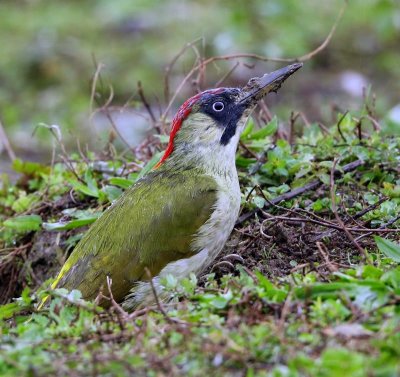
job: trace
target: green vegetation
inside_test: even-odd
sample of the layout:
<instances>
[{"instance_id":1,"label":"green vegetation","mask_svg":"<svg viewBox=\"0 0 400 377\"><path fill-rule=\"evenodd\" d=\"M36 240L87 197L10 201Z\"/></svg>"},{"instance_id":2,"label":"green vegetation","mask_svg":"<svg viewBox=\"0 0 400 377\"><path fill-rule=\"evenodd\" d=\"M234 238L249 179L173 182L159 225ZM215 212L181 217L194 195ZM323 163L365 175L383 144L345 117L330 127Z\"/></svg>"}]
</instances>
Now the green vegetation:
<instances>
[{"instance_id":1,"label":"green vegetation","mask_svg":"<svg viewBox=\"0 0 400 377\"><path fill-rule=\"evenodd\" d=\"M248 53L282 58L302 56L322 45L344 1L295 0L213 1L108 0L88 1L5 0L0 3L0 132L3 127L17 158L12 161L0 145L0 376L98 375L103 376L266 376L283 377L310 376L332 377L355 376L392 377L400 375L400 129L398 113L400 84L399 53L400 9L396 0L351 0L326 48L313 56L279 94L269 96L243 132L237 158L242 197L241 213L230 240L214 264L201 276L178 282L170 275L164 282L171 299L127 314L114 302L108 311L82 299L78 291L50 290L49 284L86 230L112 202L156 164L168 139L169 121L179 104L196 91L217 85L232 86L246 83L248 78L276 68L271 63L245 57L214 61L192 76L179 88L186 74L203 59L227 54ZM46 295L51 295L51 304L40 312L35 307ZM132 141L127 134L144 132L143 139ZM111 295L106 286L103 295Z\"/></svg>"},{"instance_id":2,"label":"green vegetation","mask_svg":"<svg viewBox=\"0 0 400 377\"><path fill-rule=\"evenodd\" d=\"M86 225L94 221L101 211L139 177L142 161L94 161L95 155L90 154L85 161L72 155L68 163L56 163L51 168L37 164L15 161L14 168L23 175L18 184L5 186L0 197L3 247L1 263L4 280L10 283L7 291L22 296L0 307L2 341L0 347L0 375L34 374L121 375L132 373L139 375L235 375L239 370L247 376L341 376L344 370L351 376L393 376L400 373L399 353L400 305L400 233L399 226L400 191L399 166L400 138L386 137L361 120L366 109L357 114L338 115L338 123L327 132L314 123L298 136L292 146L287 139L275 139L280 128L276 117L260 130L251 121L242 136L243 148L237 158L244 196L242 215L258 209L257 217L238 225L231 242L211 273L197 280L193 275L179 284L171 275L164 283L170 293L171 301L130 313L123 312L117 304L107 311L81 299L79 292L62 290L32 289L51 274L37 263L36 250L24 251L54 233L52 253L47 258L65 258L57 253L57 245L68 252L80 237ZM273 206L270 202L315 181L319 182L318 188ZM35 312L34 305L48 293L54 298L46 311ZM335 219L335 211L354 239L348 238ZM354 243L367 253L364 258ZM154 159L145 166L146 171L154 164ZM232 249L237 257L232 259Z\"/></svg>"},{"instance_id":3,"label":"green vegetation","mask_svg":"<svg viewBox=\"0 0 400 377\"><path fill-rule=\"evenodd\" d=\"M61 290L56 292L48 313L33 314L29 322L18 316L14 329L3 329L0 371L3 375L29 373L36 375L58 374L63 375L125 375L132 373L139 375L154 375L163 374L196 376L202 374L218 376L234 375L241 369L248 376L341 376L344 370L351 376L394 376L400 372L398 345L400 341L399 325L400 317L399 309L400 269L391 267L387 260L382 260L375 266L358 267L326 276L327 282L320 283L316 273L297 274L274 283L258 272L253 278L243 271L238 277L225 276L218 285L211 276L203 288L196 288L196 279L192 277L179 285L172 279L168 283L172 295L183 300L175 307L169 307L166 315L150 311L140 316L134 314L130 316L118 312L98 314L94 305L80 300L77 292L68 293ZM27 290L17 305L29 305L31 300Z\"/></svg>"}]
</instances>

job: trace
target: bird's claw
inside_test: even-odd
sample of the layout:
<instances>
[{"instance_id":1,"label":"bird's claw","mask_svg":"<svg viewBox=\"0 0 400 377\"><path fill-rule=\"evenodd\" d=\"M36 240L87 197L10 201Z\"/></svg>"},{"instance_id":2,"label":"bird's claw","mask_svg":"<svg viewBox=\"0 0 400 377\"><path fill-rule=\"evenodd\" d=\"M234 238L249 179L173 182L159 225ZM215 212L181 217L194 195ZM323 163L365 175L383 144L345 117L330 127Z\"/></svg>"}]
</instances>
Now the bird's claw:
<instances>
[{"instance_id":1,"label":"bird's claw","mask_svg":"<svg viewBox=\"0 0 400 377\"><path fill-rule=\"evenodd\" d=\"M240 255L236 254L229 254L225 256L224 256L223 260L225 261L227 260L239 262L239 263L244 264L244 260Z\"/></svg>"},{"instance_id":2,"label":"bird's claw","mask_svg":"<svg viewBox=\"0 0 400 377\"><path fill-rule=\"evenodd\" d=\"M216 268L221 267L228 267L230 269L234 270L234 268L235 268L233 264L227 261L223 261L225 260L221 261L215 264L212 268L211 272L215 270Z\"/></svg>"}]
</instances>

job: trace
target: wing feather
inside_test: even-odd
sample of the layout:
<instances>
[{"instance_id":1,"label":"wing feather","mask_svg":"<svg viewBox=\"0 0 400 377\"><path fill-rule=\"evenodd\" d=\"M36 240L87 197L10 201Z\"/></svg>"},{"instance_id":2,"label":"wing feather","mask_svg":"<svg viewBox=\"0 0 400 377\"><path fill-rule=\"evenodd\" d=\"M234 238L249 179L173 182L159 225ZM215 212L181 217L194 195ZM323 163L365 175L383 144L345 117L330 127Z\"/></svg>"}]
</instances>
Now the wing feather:
<instances>
[{"instance_id":1,"label":"wing feather","mask_svg":"<svg viewBox=\"0 0 400 377\"><path fill-rule=\"evenodd\" d=\"M53 286L80 290L86 299L94 299L100 290L106 283L106 277L110 276L113 282L113 295L116 300L122 300L136 282L148 280L145 271L146 266L155 277L168 263L195 255L198 251L191 248L192 239L201 226L209 219L217 199L217 184L213 178L192 170L188 170L175 174L168 173L158 169L139 181L133 186L95 222L84 236L62 268Z\"/></svg>"}]
</instances>

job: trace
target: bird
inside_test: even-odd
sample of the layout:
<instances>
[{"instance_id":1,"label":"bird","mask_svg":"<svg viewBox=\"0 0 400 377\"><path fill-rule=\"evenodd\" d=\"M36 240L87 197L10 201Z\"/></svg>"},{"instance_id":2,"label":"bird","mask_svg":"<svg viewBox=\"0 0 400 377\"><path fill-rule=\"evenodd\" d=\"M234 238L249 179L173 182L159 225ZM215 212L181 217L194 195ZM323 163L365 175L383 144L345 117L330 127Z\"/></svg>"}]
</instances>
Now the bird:
<instances>
[{"instance_id":1,"label":"bird","mask_svg":"<svg viewBox=\"0 0 400 377\"><path fill-rule=\"evenodd\" d=\"M239 213L241 196L235 158L240 136L251 113L260 99L270 92L276 92L284 81L301 67L303 63L295 63L259 77L253 78L242 88L219 88L206 90L186 100L173 118L169 141L164 153L153 169L124 192L96 221L84 235L62 267L50 288L65 288L70 291L79 290L84 300L95 300L102 288L107 288L107 279L112 282L111 288L113 299L121 305L123 309L130 311L155 302L155 295L162 297L164 289L162 283L163 279L170 274L179 280L193 273L198 275L210 265L220 252L231 234ZM104 296L97 304L105 308L110 307L110 300L106 300Z\"/></svg>"}]
</instances>

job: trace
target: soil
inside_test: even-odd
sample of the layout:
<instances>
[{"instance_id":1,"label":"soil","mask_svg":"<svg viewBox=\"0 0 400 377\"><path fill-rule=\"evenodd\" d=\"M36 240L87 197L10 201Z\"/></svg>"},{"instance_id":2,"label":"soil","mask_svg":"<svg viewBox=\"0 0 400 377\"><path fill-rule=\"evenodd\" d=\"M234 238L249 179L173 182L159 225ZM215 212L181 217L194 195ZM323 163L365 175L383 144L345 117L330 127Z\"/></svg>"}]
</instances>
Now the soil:
<instances>
[{"instance_id":1,"label":"soil","mask_svg":"<svg viewBox=\"0 0 400 377\"><path fill-rule=\"evenodd\" d=\"M234 265L240 264L250 271L257 270L272 279L288 275L296 271L305 272L314 270L321 274L328 273L330 269L349 266L360 261L359 252L343 232L339 231L330 231L314 225L306 224L299 225L276 222L267 230L262 229L261 222L253 221L242 229L235 229L225 248L213 264L206 272L214 272L218 278L227 273L239 273ZM359 244L366 249L374 243L371 239L365 238ZM318 239L322 244L322 253L317 246ZM237 254L240 258L232 257Z\"/></svg>"}]
</instances>

